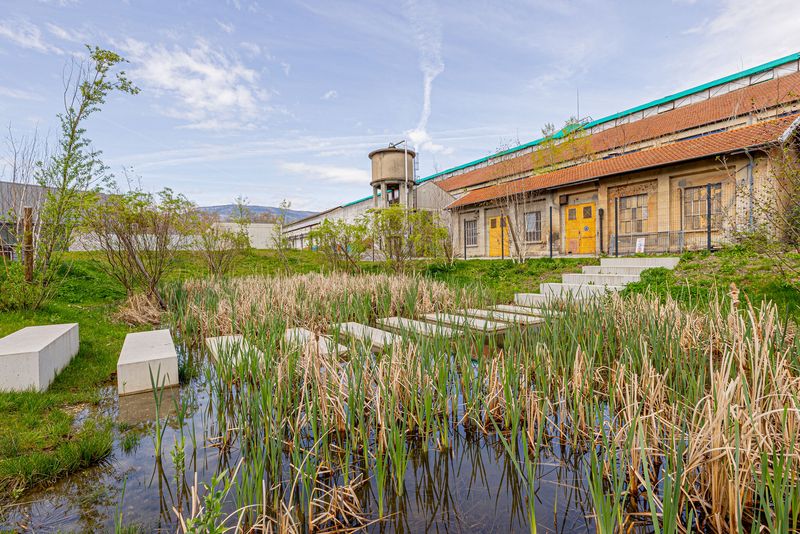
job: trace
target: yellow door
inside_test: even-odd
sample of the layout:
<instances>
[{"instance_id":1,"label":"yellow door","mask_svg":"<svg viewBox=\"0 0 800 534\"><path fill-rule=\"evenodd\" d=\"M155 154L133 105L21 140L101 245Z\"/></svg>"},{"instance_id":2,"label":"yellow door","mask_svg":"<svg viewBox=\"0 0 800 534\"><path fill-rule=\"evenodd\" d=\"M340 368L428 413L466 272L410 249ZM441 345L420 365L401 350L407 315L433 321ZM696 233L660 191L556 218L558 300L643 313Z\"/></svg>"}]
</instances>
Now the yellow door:
<instances>
[{"instance_id":1,"label":"yellow door","mask_svg":"<svg viewBox=\"0 0 800 534\"><path fill-rule=\"evenodd\" d=\"M566 223L565 227L566 247L567 254L594 254L596 250L596 214L595 203L587 203L583 204L566 206Z\"/></svg>"},{"instance_id":2,"label":"yellow door","mask_svg":"<svg viewBox=\"0 0 800 534\"><path fill-rule=\"evenodd\" d=\"M503 256L508 257L510 250L510 242L509 229L507 223L507 217L502 217L498 216L489 218L489 253L490 257L498 257Z\"/></svg>"}]
</instances>

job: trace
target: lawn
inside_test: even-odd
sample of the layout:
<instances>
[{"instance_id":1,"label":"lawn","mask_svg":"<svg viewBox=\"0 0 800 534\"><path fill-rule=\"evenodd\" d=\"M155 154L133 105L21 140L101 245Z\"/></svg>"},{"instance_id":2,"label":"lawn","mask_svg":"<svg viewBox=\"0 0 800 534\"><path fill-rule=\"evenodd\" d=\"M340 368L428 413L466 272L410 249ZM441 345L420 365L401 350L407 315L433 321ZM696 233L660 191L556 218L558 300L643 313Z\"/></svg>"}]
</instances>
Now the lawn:
<instances>
[{"instance_id":1,"label":"lawn","mask_svg":"<svg viewBox=\"0 0 800 534\"><path fill-rule=\"evenodd\" d=\"M639 283L630 284L625 291L629 293L651 292L663 298L669 295L685 306L698 306L705 309L717 293L729 293L733 283L740 292L739 301L749 300L757 306L764 300L770 300L776 303L782 315L800 319L800 281L790 279L775 259L757 254L744 247L734 246L711 253L707 251L689 252L682 255L680 264L675 270L653 269L643 272ZM783 259L791 262L800 269L800 256L789 255Z\"/></svg>"}]
</instances>

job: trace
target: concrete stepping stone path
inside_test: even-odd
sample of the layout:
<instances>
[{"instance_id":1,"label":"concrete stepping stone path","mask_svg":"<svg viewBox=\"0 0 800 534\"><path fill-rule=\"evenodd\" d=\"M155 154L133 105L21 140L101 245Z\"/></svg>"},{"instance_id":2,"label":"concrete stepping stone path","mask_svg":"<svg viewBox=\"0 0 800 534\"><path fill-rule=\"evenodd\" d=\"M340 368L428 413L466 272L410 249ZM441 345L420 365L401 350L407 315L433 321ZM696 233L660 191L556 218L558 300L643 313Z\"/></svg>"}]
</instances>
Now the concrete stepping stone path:
<instances>
[{"instance_id":1,"label":"concrete stepping stone path","mask_svg":"<svg viewBox=\"0 0 800 534\"><path fill-rule=\"evenodd\" d=\"M403 331L430 337L442 337L451 338L459 333L453 329L440 324L426 322L400 317L388 317L390 318L379 319L378 324L394 331L403 332Z\"/></svg>"},{"instance_id":2,"label":"concrete stepping stone path","mask_svg":"<svg viewBox=\"0 0 800 534\"><path fill-rule=\"evenodd\" d=\"M397 340L401 339L399 335L355 322L345 322L334 326L340 333L352 338L360 340L370 345L372 352L378 352L393 344Z\"/></svg>"},{"instance_id":3,"label":"concrete stepping stone path","mask_svg":"<svg viewBox=\"0 0 800 534\"><path fill-rule=\"evenodd\" d=\"M337 354L343 355L348 352L347 347L336 343L330 338L326 336L321 336L317 337L314 333L304 328L290 328L285 331L284 338L284 342L290 345L299 346L304 346L309 343L316 341L320 355Z\"/></svg>"}]
</instances>

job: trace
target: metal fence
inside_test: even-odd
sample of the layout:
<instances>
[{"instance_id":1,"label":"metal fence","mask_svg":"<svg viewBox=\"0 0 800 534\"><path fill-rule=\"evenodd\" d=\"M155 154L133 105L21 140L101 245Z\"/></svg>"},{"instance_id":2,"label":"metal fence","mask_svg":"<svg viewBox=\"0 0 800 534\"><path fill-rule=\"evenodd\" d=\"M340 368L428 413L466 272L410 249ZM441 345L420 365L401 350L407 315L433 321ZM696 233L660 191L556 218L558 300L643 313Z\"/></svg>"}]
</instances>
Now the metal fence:
<instances>
[{"instance_id":1,"label":"metal fence","mask_svg":"<svg viewBox=\"0 0 800 534\"><path fill-rule=\"evenodd\" d=\"M733 229L729 216L733 211L734 195L724 189L721 184L708 184L704 186L682 189L679 207L681 229L662 232L636 232L636 224L642 219L636 219L635 207L633 213L634 221L631 225L631 211L620 205L620 198L615 199L613 226L610 230L608 253L615 256L641 253L660 253L681 252L689 250L713 250L732 241Z\"/></svg>"}]
</instances>

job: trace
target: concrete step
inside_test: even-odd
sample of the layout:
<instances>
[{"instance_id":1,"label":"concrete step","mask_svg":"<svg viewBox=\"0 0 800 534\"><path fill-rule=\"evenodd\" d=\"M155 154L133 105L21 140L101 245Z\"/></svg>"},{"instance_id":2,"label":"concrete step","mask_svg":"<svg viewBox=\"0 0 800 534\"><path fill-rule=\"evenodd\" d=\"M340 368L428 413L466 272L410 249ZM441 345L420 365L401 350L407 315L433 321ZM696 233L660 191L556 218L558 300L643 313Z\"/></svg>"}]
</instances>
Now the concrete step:
<instances>
[{"instance_id":1,"label":"concrete step","mask_svg":"<svg viewBox=\"0 0 800 534\"><path fill-rule=\"evenodd\" d=\"M544 308L548 306L552 298L539 293L517 293L514 297L514 301L516 305L532 308Z\"/></svg>"},{"instance_id":2,"label":"concrete step","mask_svg":"<svg viewBox=\"0 0 800 534\"><path fill-rule=\"evenodd\" d=\"M45 391L58 373L65 367L79 351L79 327L77 323L25 327L0 339L0 391L21 391L31 389L37 391Z\"/></svg>"},{"instance_id":3,"label":"concrete step","mask_svg":"<svg viewBox=\"0 0 800 534\"><path fill-rule=\"evenodd\" d=\"M399 317L389 317L387 318L378 319L377 323L381 326L396 332L406 332L431 337L444 337L451 338L460 332L441 324L437 324Z\"/></svg>"},{"instance_id":4,"label":"concrete step","mask_svg":"<svg viewBox=\"0 0 800 534\"><path fill-rule=\"evenodd\" d=\"M542 323L544 321L542 318L526 314L506 312L492 309L493 310L475 309L467 309L464 314L474 317L482 318L492 321L499 321L513 324L526 325L530 325Z\"/></svg>"},{"instance_id":5,"label":"concrete step","mask_svg":"<svg viewBox=\"0 0 800 534\"><path fill-rule=\"evenodd\" d=\"M398 335L362 324L354 322L348 322L334 325L334 329L338 329L339 332L347 337L359 340L369 345L372 352L378 352L391 345L400 338Z\"/></svg>"},{"instance_id":6,"label":"concrete step","mask_svg":"<svg viewBox=\"0 0 800 534\"><path fill-rule=\"evenodd\" d=\"M583 274L600 274L623 275L640 275L645 270L653 268L652 266L637 266L615 267L591 266L584 266L582 269Z\"/></svg>"},{"instance_id":7,"label":"concrete step","mask_svg":"<svg viewBox=\"0 0 800 534\"><path fill-rule=\"evenodd\" d=\"M621 291L625 287L621 285L597 285L575 284L553 283L544 283L540 285L541 292L546 295L558 297L566 297L570 296L576 298L582 298L602 295L611 292Z\"/></svg>"},{"instance_id":8,"label":"concrete step","mask_svg":"<svg viewBox=\"0 0 800 534\"><path fill-rule=\"evenodd\" d=\"M141 332L127 334L120 355L117 366L118 394L122 395L152 390L154 381L157 387L164 387L177 386L179 382L177 353L169 329Z\"/></svg>"},{"instance_id":9,"label":"concrete step","mask_svg":"<svg viewBox=\"0 0 800 534\"><path fill-rule=\"evenodd\" d=\"M516 293L514 301L515 305L542 310L546 308L549 309L555 308L563 304L564 297L558 295L539 293ZM572 300L579 300L584 297L581 295L571 295L567 297ZM539 285L541 289L542 284Z\"/></svg>"},{"instance_id":10,"label":"concrete step","mask_svg":"<svg viewBox=\"0 0 800 534\"><path fill-rule=\"evenodd\" d=\"M681 259L677 257L628 257L624 258L601 258L601 267L624 267L633 266L635 267L646 266L650 268L657 267L663 267L669 269L674 269Z\"/></svg>"},{"instance_id":11,"label":"concrete step","mask_svg":"<svg viewBox=\"0 0 800 534\"><path fill-rule=\"evenodd\" d=\"M425 320L432 323L441 323L462 328L469 328L473 330L478 330L491 333L501 332L509 328L509 324L490 320L462 315L441 313L431 313L424 316Z\"/></svg>"},{"instance_id":12,"label":"concrete step","mask_svg":"<svg viewBox=\"0 0 800 534\"><path fill-rule=\"evenodd\" d=\"M624 285L639 281L640 277L637 275L613 274L587 274L570 273L562 275L562 282L566 284L605 285Z\"/></svg>"},{"instance_id":13,"label":"concrete step","mask_svg":"<svg viewBox=\"0 0 800 534\"><path fill-rule=\"evenodd\" d=\"M303 328L288 328L284 335L284 342L289 345L298 346L303 346L310 342L316 341L318 350L320 355L327 355L332 353L340 355L346 354L348 351L347 347L336 343L330 338L326 336L317 336L312 332Z\"/></svg>"}]
</instances>

